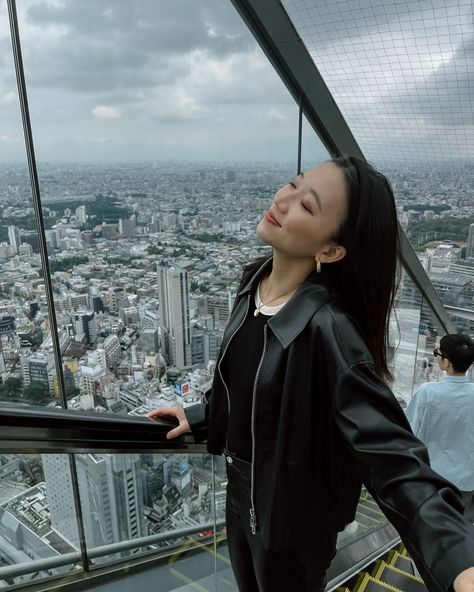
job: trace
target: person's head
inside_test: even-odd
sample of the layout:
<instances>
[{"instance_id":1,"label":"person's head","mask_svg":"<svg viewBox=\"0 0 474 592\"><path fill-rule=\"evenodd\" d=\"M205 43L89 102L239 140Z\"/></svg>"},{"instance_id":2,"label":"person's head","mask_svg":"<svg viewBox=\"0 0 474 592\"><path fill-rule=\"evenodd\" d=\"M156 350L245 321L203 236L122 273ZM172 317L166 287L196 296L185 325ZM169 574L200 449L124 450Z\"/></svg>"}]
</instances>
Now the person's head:
<instances>
[{"instance_id":1,"label":"person's head","mask_svg":"<svg viewBox=\"0 0 474 592\"><path fill-rule=\"evenodd\" d=\"M434 352L436 358L441 369L449 373L464 374L469 368L474 361L474 342L469 336L461 334L448 334L441 338L439 347Z\"/></svg>"},{"instance_id":2,"label":"person's head","mask_svg":"<svg viewBox=\"0 0 474 592\"><path fill-rule=\"evenodd\" d=\"M387 179L364 160L350 155L335 158L299 175L277 192L269 212L256 229L260 237L277 251L283 252L287 257L321 264L321 274L329 276L335 289L344 300L348 311L359 324L375 363L376 370L380 376L390 378L386 356L388 341L388 315L394 299L398 232L396 210L393 192Z\"/></svg>"}]
</instances>

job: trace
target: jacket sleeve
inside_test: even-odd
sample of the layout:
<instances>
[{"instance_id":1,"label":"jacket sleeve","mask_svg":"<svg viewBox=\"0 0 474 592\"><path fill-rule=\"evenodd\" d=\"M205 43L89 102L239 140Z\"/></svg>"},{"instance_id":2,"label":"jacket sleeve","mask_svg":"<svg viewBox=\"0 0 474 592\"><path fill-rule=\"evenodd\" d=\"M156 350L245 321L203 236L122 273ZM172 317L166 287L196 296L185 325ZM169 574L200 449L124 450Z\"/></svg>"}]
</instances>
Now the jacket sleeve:
<instances>
[{"instance_id":1,"label":"jacket sleeve","mask_svg":"<svg viewBox=\"0 0 474 592\"><path fill-rule=\"evenodd\" d=\"M445 592L451 589L454 580L463 570L474 566L474 528L462 515L464 505L457 489L430 468L426 448L413 434L404 413L390 390L375 373L371 363L358 363L348 367L339 374L334 386L334 420L355 463L355 470L378 503L383 512L398 531L430 591Z\"/></svg>"},{"instance_id":2,"label":"jacket sleeve","mask_svg":"<svg viewBox=\"0 0 474 592\"><path fill-rule=\"evenodd\" d=\"M206 440L208 436L209 408L209 403L212 390L211 388L204 394L203 402L192 405L184 409L185 415L190 427L193 436L196 443L200 443Z\"/></svg>"}]
</instances>

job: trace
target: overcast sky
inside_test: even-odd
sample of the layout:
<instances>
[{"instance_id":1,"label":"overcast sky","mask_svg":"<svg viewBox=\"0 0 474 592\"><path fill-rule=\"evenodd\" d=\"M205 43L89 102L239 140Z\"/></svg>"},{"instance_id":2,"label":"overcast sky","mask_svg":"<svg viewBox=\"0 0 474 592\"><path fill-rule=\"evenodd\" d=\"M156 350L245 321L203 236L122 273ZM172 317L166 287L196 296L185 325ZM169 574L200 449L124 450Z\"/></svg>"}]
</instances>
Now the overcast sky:
<instances>
[{"instance_id":1,"label":"overcast sky","mask_svg":"<svg viewBox=\"0 0 474 592\"><path fill-rule=\"evenodd\" d=\"M34 137L38 160L144 160L177 159L208 160L294 160L296 155L297 107L228 0L19 0L18 12ZM474 117L469 92L473 83L474 44L472 6L449 0L399 2L394 12L394 1L284 0L284 3L366 154L374 160L397 151L403 154L437 152L445 156L474 156ZM25 159L6 13L6 0L0 0L0 162ZM317 161L326 154L314 137L305 150L304 159Z\"/></svg>"}]
</instances>

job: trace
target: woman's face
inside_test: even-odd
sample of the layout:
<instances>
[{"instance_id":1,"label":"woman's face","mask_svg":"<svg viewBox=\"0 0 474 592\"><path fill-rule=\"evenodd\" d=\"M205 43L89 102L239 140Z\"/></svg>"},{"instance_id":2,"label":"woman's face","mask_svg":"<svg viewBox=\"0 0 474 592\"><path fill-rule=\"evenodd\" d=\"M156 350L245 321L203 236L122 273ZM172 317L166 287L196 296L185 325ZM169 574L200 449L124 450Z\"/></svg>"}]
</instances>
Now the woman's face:
<instances>
[{"instance_id":1,"label":"woman's face","mask_svg":"<svg viewBox=\"0 0 474 592\"><path fill-rule=\"evenodd\" d=\"M276 250L294 258L313 258L326 252L335 244L331 239L344 217L347 205L346 192L346 183L343 171L334 163L326 162L296 177L276 193L272 204L257 227L257 235Z\"/></svg>"}]
</instances>

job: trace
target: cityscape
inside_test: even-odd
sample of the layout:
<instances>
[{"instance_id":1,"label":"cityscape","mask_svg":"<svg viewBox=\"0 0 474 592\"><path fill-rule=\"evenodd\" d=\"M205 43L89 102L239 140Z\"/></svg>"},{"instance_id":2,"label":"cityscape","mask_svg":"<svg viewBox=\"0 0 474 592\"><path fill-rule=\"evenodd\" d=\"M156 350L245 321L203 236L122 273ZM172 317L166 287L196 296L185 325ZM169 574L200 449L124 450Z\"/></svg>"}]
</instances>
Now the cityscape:
<instances>
[{"instance_id":1,"label":"cityscape","mask_svg":"<svg viewBox=\"0 0 474 592\"><path fill-rule=\"evenodd\" d=\"M68 409L142 417L157 406L189 405L200 401L210 386L223 331L228 320L243 264L270 252L254 233L257 224L277 189L289 181L297 171L294 163L241 163L154 162L105 164L43 164L39 166L43 218ZM93 547L224 519L225 509L225 466L208 455L76 454L76 463L87 545ZM60 407L58 380L38 234L26 166L2 164L0 168L0 297L0 405ZM418 163L411 168L381 167L393 184L400 221L444 304L472 310L474 295L474 166L433 170ZM69 518L75 515L67 455L21 456L2 454L0 460L0 545L2 564L64 553L79 547L77 524ZM421 382L440 378L436 372L426 375L426 364L439 334L433 314L427 310L410 279L402 274L394 319L392 368L394 375L393 390L403 407ZM465 318L453 317L458 330L472 332L474 328ZM205 539L209 534L204 528L195 540ZM217 478L213 490L213 470Z\"/></svg>"}]
</instances>

